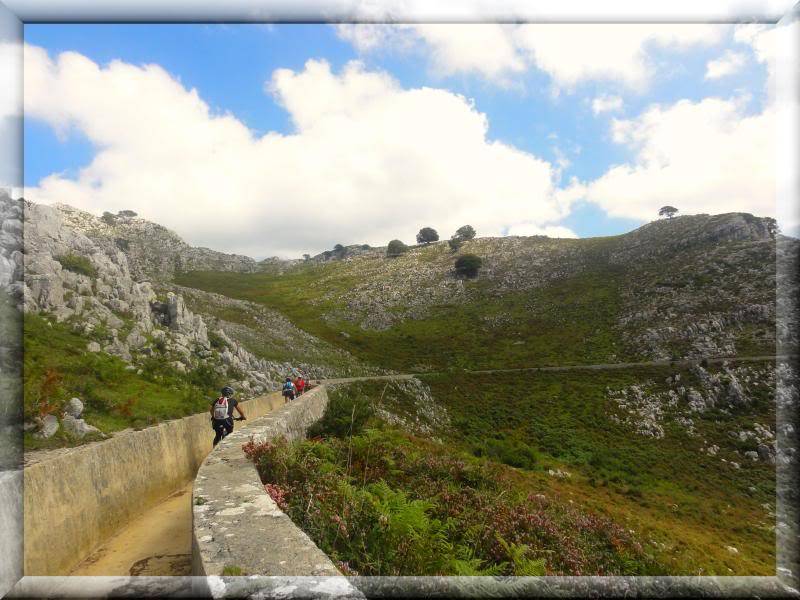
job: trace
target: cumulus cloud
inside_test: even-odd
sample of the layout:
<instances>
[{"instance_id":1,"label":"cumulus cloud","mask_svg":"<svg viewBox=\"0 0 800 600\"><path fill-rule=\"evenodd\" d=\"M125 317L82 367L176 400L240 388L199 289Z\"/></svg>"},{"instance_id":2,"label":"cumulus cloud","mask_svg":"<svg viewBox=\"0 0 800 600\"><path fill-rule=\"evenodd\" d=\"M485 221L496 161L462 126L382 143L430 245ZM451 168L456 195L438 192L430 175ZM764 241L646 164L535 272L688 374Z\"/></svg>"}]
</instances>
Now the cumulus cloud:
<instances>
[{"instance_id":1,"label":"cumulus cloud","mask_svg":"<svg viewBox=\"0 0 800 600\"><path fill-rule=\"evenodd\" d=\"M543 235L554 238L578 238L577 234L567 227L554 225L542 227L534 223L520 223L509 228L507 235L512 236L526 236Z\"/></svg>"},{"instance_id":2,"label":"cumulus cloud","mask_svg":"<svg viewBox=\"0 0 800 600\"><path fill-rule=\"evenodd\" d=\"M655 218L660 207L667 204L675 206L685 213L719 213L737 211L751 212L763 216L771 216L775 214L774 147L774 116L771 110L755 115L745 115L743 103L733 100L707 98L697 102L683 100L666 107L654 106L635 119L615 121L612 126L613 139L635 151L633 163L615 166L587 186L586 199L599 203L610 215L648 220Z\"/></svg>"},{"instance_id":3,"label":"cumulus cloud","mask_svg":"<svg viewBox=\"0 0 800 600\"><path fill-rule=\"evenodd\" d=\"M534 67L546 72L552 79L557 89L570 89L587 81L613 81L633 90L644 91L658 68L652 56L654 50L667 49L677 52L700 46L712 46L719 43L730 27L725 25L685 24L552 24L498 25L453 24L380 26L366 24L339 26L340 36L350 41L362 52L421 43L429 50L434 70L443 75L474 73L488 80L508 84L510 75Z\"/></svg>"},{"instance_id":4,"label":"cumulus cloud","mask_svg":"<svg viewBox=\"0 0 800 600\"><path fill-rule=\"evenodd\" d=\"M744 53L727 50L724 55L717 59L708 62L706 68L705 79L719 79L733 74L739 71L747 62L747 58Z\"/></svg>"},{"instance_id":5,"label":"cumulus cloud","mask_svg":"<svg viewBox=\"0 0 800 600\"><path fill-rule=\"evenodd\" d=\"M678 207L684 213L715 213L739 211L777 218L781 227L796 234L800 229L800 218L796 206L797 164L787 162L797 157L796 129L787 125L798 121L796 60L797 56L798 22L782 26L744 26L736 28L735 39L751 46L757 60L767 67L767 101L762 111L754 114L747 111L747 98L708 98L698 101L683 100L667 106L653 105L634 119L612 121L612 140L628 147L635 156L629 163L614 166L598 179L585 184L585 198L599 204L612 215L650 220L655 217L660 206L668 204ZM784 45L784 52L778 52L779 45Z\"/></svg>"},{"instance_id":6,"label":"cumulus cloud","mask_svg":"<svg viewBox=\"0 0 800 600\"><path fill-rule=\"evenodd\" d=\"M604 95L596 96L592 101L592 109L595 115L605 112L613 112L620 111L623 106L623 101L621 97L612 95L602 94Z\"/></svg>"},{"instance_id":7,"label":"cumulus cloud","mask_svg":"<svg viewBox=\"0 0 800 600\"><path fill-rule=\"evenodd\" d=\"M27 46L25 52L25 113L31 118L41 119L67 136L73 129L81 132L98 148L95 157L73 178L53 173L25 192L30 200L47 203L65 202L93 212L128 209L177 231L192 243L260 257L273 254L293 256L329 248L336 243L363 242L378 246L395 237L411 242L421 226L433 226L445 235L466 222L474 224L483 235L498 234L517 223L552 224L564 216L573 197L556 189L554 168L547 161L498 141L487 139L488 120L468 99L444 90L428 88L404 89L386 73L369 71L354 61L335 74L325 61L309 61L302 70L277 69L265 88L289 114L296 130L286 136L273 132L258 137L231 114L214 114L196 91L188 89L158 65L137 66L115 61L104 67L71 51L52 58L41 48Z\"/></svg>"}]
</instances>

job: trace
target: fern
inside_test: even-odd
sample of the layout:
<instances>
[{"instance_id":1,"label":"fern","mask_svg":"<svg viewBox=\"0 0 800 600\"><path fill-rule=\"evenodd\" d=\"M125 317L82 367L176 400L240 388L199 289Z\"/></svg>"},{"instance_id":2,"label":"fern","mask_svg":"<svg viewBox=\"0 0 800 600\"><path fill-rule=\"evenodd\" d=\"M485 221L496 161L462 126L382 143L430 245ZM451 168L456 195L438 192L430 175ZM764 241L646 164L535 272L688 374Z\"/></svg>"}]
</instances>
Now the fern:
<instances>
[{"instance_id":1,"label":"fern","mask_svg":"<svg viewBox=\"0 0 800 600\"><path fill-rule=\"evenodd\" d=\"M546 572L545 559L530 559L525 556L529 549L527 545L508 544L501 536L496 534L496 538L511 559L513 567L513 575L520 576L544 576Z\"/></svg>"}]
</instances>

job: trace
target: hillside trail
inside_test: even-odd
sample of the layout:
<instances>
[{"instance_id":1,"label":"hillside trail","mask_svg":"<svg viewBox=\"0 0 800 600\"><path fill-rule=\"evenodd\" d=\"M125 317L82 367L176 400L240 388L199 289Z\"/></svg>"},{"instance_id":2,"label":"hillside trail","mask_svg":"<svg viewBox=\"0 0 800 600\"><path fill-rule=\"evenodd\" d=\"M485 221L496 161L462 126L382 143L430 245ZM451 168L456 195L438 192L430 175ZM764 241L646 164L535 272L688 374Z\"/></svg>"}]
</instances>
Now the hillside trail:
<instances>
[{"instance_id":1,"label":"hillside trail","mask_svg":"<svg viewBox=\"0 0 800 600\"><path fill-rule=\"evenodd\" d=\"M725 362L761 362L771 360L794 360L798 357L794 355L763 355L761 356L712 357L702 359L680 359L676 360L666 359L651 361L586 364L551 366L516 367L512 368L465 370L459 372L471 374L485 374L527 372L560 372L574 370L614 370L639 367L668 366L672 365L683 367L700 364L704 360L709 364L721 364ZM379 376L363 376L357 377L321 379L319 383L334 384L380 380L405 380L420 376L443 374L443 371L427 371L418 373L394 374Z\"/></svg>"}]
</instances>

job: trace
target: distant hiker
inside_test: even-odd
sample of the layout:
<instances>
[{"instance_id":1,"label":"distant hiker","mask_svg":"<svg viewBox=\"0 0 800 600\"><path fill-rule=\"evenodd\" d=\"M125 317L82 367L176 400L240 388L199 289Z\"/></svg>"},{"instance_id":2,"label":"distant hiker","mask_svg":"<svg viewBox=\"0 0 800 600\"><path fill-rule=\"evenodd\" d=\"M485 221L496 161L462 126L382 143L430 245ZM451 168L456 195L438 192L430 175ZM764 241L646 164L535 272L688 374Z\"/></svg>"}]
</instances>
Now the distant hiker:
<instances>
[{"instance_id":1,"label":"distant hiker","mask_svg":"<svg viewBox=\"0 0 800 600\"><path fill-rule=\"evenodd\" d=\"M221 391L221 396L211 403L210 412L212 419L212 427L216 434L212 446L216 446L218 442L233 431L234 427L234 422L233 413L234 409L238 412L240 416L238 420L245 420L246 418L244 414L238 406L238 402L233 396L235 391L229 386L224 386Z\"/></svg>"},{"instance_id":2,"label":"distant hiker","mask_svg":"<svg viewBox=\"0 0 800 600\"><path fill-rule=\"evenodd\" d=\"M282 388L282 393L287 404L289 400L294 400L296 388L290 377L287 376Z\"/></svg>"},{"instance_id":3,"label":"distant hiker","mask_svg":"<svg viewBox=\"0 0 800 600\"><path fill-rule=\"evenodd\" d=\"M294 384L297 391L297 397L303 394L305 387L305 382L304 378L301 373L295 380Z\"/></svg>"}]
</instances>

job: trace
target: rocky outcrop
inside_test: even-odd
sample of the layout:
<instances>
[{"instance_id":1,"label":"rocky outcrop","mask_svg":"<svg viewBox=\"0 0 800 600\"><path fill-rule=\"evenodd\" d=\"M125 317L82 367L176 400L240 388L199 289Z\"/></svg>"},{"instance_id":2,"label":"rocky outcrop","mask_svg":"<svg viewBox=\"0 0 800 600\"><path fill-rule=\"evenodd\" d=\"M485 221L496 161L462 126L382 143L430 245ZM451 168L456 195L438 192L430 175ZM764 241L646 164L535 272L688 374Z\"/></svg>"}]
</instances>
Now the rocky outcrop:
<instances>
[{"instance_id":1,"label":"rocky outcrop","mask_svg":"<svg viewBox=\"0 0 800 600\"><path fill-rule=\"evenodd\" d=\"M51 315L56 321L71 323L74 329L87 336L87 350L106 352L134 365L148 357L158 355L181 372L187 372L201 365L209 365L222 375L227 375L245 398L277 387L271 378L269 365L229 339L223 352L212 349L205 320L187 308L181 296L170 292L159 298L151 281L138 280L129 263L129 256L110 236L98 234L109 226L92 215L61 206L52 207L26 203L24 309L28 311ZM75 432L86 434L85 428L75 423Z\"/></svg>"},{"instance_id":2,"label":"rocky outcrop","mask_svg":"<svg viewBox=\"0 0 800 600\"><path fill-rule=\"evenodd\" d=\"M131 274L138 280L171 280L176 272L196 270L213 270L251 272L259 269L258 263L252 258L240 255L224 253L201 247L192 247L175 233L162 226L137 217L114 216L102 219L69 206L60 204L54 206L67 226L104 245L110 244L126 254Z\"/></svg>"}]
</instances>

